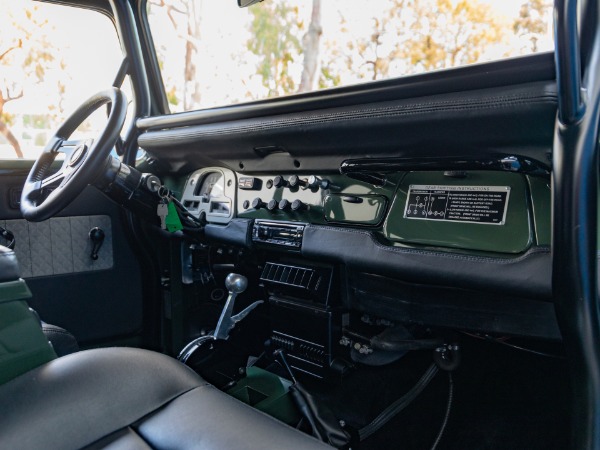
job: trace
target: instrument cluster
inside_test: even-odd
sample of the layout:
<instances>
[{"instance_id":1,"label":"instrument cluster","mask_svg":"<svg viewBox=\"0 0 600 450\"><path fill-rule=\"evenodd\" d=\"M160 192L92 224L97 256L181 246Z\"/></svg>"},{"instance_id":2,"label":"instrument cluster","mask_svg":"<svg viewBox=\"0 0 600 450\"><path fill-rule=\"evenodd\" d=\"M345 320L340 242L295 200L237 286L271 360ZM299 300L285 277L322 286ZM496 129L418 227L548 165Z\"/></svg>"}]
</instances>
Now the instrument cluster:
<instances>
[{"instance_id":1,"label":"instrument cluster","mask_svg":"<svg viewBox=\"0 0 600 450\"><path fill-rule=\"evenodd\" d=\"M236 192L235 173L228 169L212 167L214 168L204 168L193 173L188 179L185 186L181 201L188 211L198 218L207 222L214 223L227 223L234 217Z\"/></svg>"}]
</instances>

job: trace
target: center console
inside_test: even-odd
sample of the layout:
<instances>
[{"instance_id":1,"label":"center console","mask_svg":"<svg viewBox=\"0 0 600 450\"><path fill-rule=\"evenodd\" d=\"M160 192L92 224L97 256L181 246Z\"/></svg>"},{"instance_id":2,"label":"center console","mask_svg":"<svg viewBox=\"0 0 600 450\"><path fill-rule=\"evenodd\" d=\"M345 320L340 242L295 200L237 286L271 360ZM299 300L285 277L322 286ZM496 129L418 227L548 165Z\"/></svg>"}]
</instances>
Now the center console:
<instances>
[{"instance_id":1,"label":"center console","mask_svg":"<svg viewBox=\"0 0 600 450\"><path fill-rule=\"evenodd\" d=\"M330 266L303 263L298 264L292 260L268 261L264 266L260 279L268 294L268 301L270 306L271 328L270 344L273 349L283 349L286 353L290 365L295 371L322 379L344 372L344 366L336 360L344 315L336 288L334 268Z\"/></svg>"}]
</instances>

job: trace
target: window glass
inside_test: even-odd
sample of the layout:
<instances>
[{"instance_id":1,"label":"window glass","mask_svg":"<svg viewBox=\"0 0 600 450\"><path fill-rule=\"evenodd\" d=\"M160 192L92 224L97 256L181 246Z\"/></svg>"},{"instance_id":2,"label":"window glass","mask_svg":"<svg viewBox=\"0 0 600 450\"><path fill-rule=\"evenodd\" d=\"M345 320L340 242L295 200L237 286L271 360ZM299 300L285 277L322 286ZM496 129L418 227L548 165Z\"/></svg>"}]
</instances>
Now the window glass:
<instances>
[{"instance_id":1,"label":"window glass","mask_svg":"<svg viewBox=\"0 0 600 450\"><path fill-rule=\"evenodd\" d=\"M169 102L173 112L231 104L408 75L481 62L552 50L552 2L547 0L266 0L244 9L238 8L236 0L148 0L148 16Z\"/></svg>"},{"instance_id":2,"label":"window glass","mask_svg":"<svg viewBox=\"0 0 600 450\"><path fill-rule=\"evenodd\" d=\"M0 0L3 21L0 30L0 159L20 157L34 160L61 123L88 97L111 86L123 57L113 23L105 16L97 12L83 9L24 0ZM106 123L106 111L102 107L75 132L74 138L94 138Z\"/></svg>"}]
</instances>

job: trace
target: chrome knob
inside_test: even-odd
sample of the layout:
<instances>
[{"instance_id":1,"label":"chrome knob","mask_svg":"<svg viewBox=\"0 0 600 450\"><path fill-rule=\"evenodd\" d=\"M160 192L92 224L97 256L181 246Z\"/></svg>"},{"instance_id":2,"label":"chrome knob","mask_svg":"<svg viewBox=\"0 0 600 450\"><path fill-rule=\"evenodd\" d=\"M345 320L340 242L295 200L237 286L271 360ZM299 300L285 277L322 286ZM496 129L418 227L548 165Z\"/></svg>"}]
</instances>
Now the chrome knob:
<instances>
[{"instance_id":1,"label":"chrome knob","mask_svg":"<svg viewBox=\"0 0 600 450\"><path fill-rule=\"evenodd\" d=\"M245 276L233 273L230 273L225 280L225 286L229 293L234 294L238 294L242 293L246 290L248 285L248 281Z\"/></svg>"}]
</instances>

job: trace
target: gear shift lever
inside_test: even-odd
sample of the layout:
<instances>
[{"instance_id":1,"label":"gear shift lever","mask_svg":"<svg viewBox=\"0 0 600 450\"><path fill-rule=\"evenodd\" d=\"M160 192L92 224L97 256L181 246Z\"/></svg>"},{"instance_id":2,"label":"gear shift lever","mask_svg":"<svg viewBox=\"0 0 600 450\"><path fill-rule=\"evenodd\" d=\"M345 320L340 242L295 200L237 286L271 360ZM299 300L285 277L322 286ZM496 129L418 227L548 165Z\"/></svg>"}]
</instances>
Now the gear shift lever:
<instances>
[{"instance_id":1,"label":"gear shift lever","mask_svg":"<svg viewBox=\"0 0 600 450\"><path fill-rule=\"evenodd\" d=\"M248 281L246 277L231 272L226 278L225 285L229 293L226 303L214 331L208 335L197 338L185 346L178 356L179 360L185 363L190 356L205 342L217 340L224 340L228 339L230 331L234 328L237 323L243 319L255 308L263 302L262 300L256 301L239 313L232 316L233 311L237 295L243 293L246 289L248 285Z\"/></svg>"},{"instance_id":2,"label":"gear shift lever","mask_svg":"<svg viewBox=\"0 0 600 450\"><path fill-rule=\"evenodd\" d=\"M248 281L246 277L231 272L225 279L225 286L229 293L226 303L213 334L216 339L227 339L229 331L235 326L235 322L233 320L232 314L237 295L243 293L246 289L248 285Z\"/></svg>"}]
</instances>

